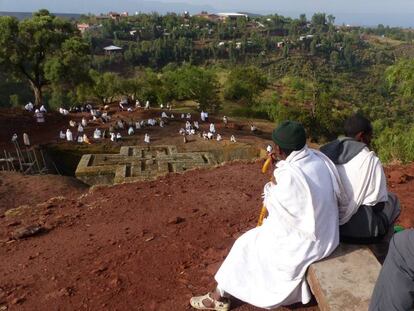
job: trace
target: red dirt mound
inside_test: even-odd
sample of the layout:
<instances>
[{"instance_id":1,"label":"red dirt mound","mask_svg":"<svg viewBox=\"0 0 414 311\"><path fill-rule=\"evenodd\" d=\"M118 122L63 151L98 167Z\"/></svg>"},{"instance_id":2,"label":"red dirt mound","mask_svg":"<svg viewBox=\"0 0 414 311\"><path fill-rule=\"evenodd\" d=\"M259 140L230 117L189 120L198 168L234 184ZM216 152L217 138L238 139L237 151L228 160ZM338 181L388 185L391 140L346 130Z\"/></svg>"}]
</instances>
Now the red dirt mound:
<instances>
[{"instance_id":1,"label":"red dirt mound","mask_svg":"<svg viewBox=\"0 0 414 311\"><path fill-rule=\"evenodd\" d=\"M202 294L214 287L213 275L237 237L247 230L255 226L260 209L262 187L269 177L260 173L261 162L247 164L235 163L208 170L199 170L166 176L156 181L95 188L77 198L55 198L28 208L23 208L7 216L0 216L0 304L12 310L179 310L189 310L188 301L193 294ZM414 180L407 177L403 183L390 183L390 188L399 195L404 206L400 222L406 225L412 224L414 219ZM406 167L395 167L387 169L387 174L396 171L404 172L408 176L414 176L414 165ZM235 309L240 311L259 310L243 304ZM303 310L317 310L317 306L299 307Z\"/></svg>"},{"instance_id":2,"label":"red dirt mound","mask_svg":"<svg viewBox=\"0 0 414 311\"><path fill-rule=\"evenodd\" d=\"M20 173L12 172L0 172L0 213L12 208L15 208L21 205L33 205L44 202L53 197L62 196L70 198L76 198L81 194L86 191L88 187L76 179L70 177L54 175L24 175Z\"/></svg>"}]
</instances>

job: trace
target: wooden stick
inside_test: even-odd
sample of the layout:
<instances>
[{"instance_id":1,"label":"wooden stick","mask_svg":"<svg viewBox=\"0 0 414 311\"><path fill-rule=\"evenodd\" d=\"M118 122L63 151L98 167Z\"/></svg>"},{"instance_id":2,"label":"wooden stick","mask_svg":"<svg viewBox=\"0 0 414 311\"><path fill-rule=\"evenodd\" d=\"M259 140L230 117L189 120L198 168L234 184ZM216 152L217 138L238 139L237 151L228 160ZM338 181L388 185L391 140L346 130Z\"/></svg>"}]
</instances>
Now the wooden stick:
<instances>
[{"instance_id":1,"label":"wooden stick","mask_svg":"<svg viewBox=\"0 0 414 311\"><path fill-rule=\"evenodd\" d=\"M263 204L260 212L258 221L257 226L258 227L262 225L263 223L263 221L267 213L267 210L264 204ZM272 161L272 157L270 155L267 160L265 162L262 168L262 173L266 173L268 169L269 168Z\"/></svg>"}]
</instances>

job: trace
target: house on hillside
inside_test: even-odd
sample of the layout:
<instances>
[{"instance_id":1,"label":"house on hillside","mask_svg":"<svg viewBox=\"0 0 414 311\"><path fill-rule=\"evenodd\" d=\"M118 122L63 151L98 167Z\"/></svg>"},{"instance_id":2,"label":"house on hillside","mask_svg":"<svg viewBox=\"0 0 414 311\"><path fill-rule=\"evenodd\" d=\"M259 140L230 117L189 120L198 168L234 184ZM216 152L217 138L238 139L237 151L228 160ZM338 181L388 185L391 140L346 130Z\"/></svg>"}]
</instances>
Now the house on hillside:
<instances>
[{"instance_id":1,"label":"house on hillside","mask_svg":"<svg viewBox=\"0 0 414 311\"><path fill-rule=\"evenodd\" d=\"M82 34L88 29L90 28L90 25L86 23L79 23L81 24L77 24L77 28L81 33Z\"/></svg>"},{"instance_id":2,"label":"house on hillside","mask_svg":"<svg viewBox=\"0 0 414 311\"><path fill-rule=\"evenodd\" d=\"M217 16L218 14L220 20L224 21L229 20L235 20L241 18L249 19L247 14L239 13L217 13Z\"/></svg>"},{"instance_id":3,"label":"house on hillside","mask_svg":"<svg viewBox=\"0 0 414 311\"><path fill-rule=\"evenodd\" d=\"M220 17L216 14L211 14L206 11L202 11L201 13L193 15L196 17L198 17L206 19L210 21L216 21L220 20Z\"/></svg>"},{"instance_id":4,"label":"house on hillside","mask_svg":"<svg viewBox=\"0 0 414 311\"><path fill-rule=\"evenodd\" d=\"M122 48L117 46L111 45L110 46L104 47L104 50L107 55L111 55L118 52L122 51Z\"/></svg>"}]
</instances>

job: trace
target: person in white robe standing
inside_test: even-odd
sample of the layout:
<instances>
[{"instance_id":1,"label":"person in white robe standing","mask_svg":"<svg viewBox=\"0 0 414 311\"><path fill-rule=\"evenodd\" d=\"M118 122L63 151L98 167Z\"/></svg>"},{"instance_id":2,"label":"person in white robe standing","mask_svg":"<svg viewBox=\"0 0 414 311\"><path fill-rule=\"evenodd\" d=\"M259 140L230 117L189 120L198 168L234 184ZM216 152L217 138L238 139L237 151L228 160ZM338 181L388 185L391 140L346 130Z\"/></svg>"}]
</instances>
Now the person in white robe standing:
<instances>
[{"instance_id":1,"label":"person in white robe standing","mask_svg":"<svg viewBox=\"0 0 414 311\"><path fill-rule=\"evenodd\" d=\"M61 130L59 134L59 138L63 140L66 139L66 135L64 131Z\"/></svg>"},{"instance_id":2,"label":"person in white robe standing","mask_svg":"<svg viewBox=\"0 0 414 311\"><path fill-rule=\"evenodd\" d=\"M134 134L134 130L133 127L129 127L128 131L128 135L130 135L130 136Z\"/></svg>"},{"instance_id":3,"label":"person in white robe standing","mask_svg":"<svg viewBox=\"0 0 414 311\"><path fill-rule=\"evenodd\" d=\"M40 110L40 112L45 113L47 113L47 111L44 105L41 105Z\"/></svg>"},{"instance_id":4,"label":"person in white robe standing","mask_svg":"<svg viewBox=\"0 0 414 311\"><path fill-rule=\"evenodd\" d=\"M116 134L112 132L110 134L110 140L113 142L117 141L116 140Z\"/></svg>"},{"instance_id":5,"label":"person in white robe standing","mask_svg":"<svg viewBox=\"0 0 414 311\"><path fill-rule=\"evenodd\" d=\"M97 128L96 128L93 134L93 138L96 139L101 139L102 135L101 130L100 130Z\"/></svg>"},{"instance_id":6,"label":"person in white robe standing","mask_svg":"<svg viewBox=\"0 0 414 311\"><path fill-rule=\"evenodd\" d=\"M323 146L319 149L335 163L343 184L346 193L350 199L349 204L340 208L339 212L340 236L344 242L370 243L379 241L389 233L393 234L393 223L399 215L401 210L398 198L387 190L386 179L382 165L378 157L369 148L373 132L371 122L361 115L355 114L347 119L344 124L345 136Z\"/></svg>"},{"instance_id":7,"label":"person in white robe standing","mask_svg":"<svg viewBox=\"0 0 414 311\"><path fill-rule=\"evenodd\" d=\"M13 142L17 142L18 138L18 136L15 132L15 134L13 134L11 141Z\"/></svg>"},{"instance_id":8,"label":"person in white robe standing","mask_svg":"<svg viewBox=\"0 0 414 311\"><path fill-rule=\"evenodd\" d=\"M73 135L71 131L69 130L71 129L67 129L66 134L66 140L69 141L73 141Z\"/></svg>"},{"instance_id":9,"label":"person in white robe standing","mask_svg":"<svg viewBox=\"0 0 414 311\"><path fill-rule=\"evenodd\" d=\"M146 133L145 132L144 141L147 145L148 144L150 143L150 135L149 135Z\"/></svg>"},{"instance_id":10,"label":"person in white robe standing","mask_svg":"<svg viewBox=\"0 0 414 311\"><path fill-rule=\"evenodd\" d=\"M29 137L27 133L24 133L23 136L23 141L25 146L28 147L30 146L30 142Z\"/></svg>"},{"instance_id":11,"label":"person in white robe standing","mask_svg":"<svg viewBox=\"0 0 414 311\"><path fill-rule=\"evenodd\" d=\"M306 271L310 264L330 255L339 244L338 215L338 201L342 204L346 202L339 176L333 163L321 153L306 146L306 134L302 125L292 121L286 121L273 131L272 138L275 144L273 159L277 156L280 160L273 173L273 181L264 186L264 203L268 211L268 215L262 226L249 230L237 239L230 252L216 274L217 287L214 292L201 296L191 298L190 303L195 309L230 310L230 300L224 297L231 296L260 308L270 309L299 302L308 303L312 297L305 278Z\"/></svg>"},{"instance_id":12,"label":"person in white robe standing","mask_svg":"<svg viewBox=\"0 0 414 311\"><path fill-rule=\"evenodd\" d=\"M214 123L211 123L209 129L210 132L214 134L216 132Z\"/></svg>"},{"instance_id":13,"label":"person in white robe standing","mask_svg":"<svg viewBox=\"0 0 414 311\"><path fill-rule=\"evenodd\" d=\"M35 117L38 124L42 124L45 123L45 117L43 112L39 111L39 109L36 109L35 112Z\"/></svg>"}]
</instances>

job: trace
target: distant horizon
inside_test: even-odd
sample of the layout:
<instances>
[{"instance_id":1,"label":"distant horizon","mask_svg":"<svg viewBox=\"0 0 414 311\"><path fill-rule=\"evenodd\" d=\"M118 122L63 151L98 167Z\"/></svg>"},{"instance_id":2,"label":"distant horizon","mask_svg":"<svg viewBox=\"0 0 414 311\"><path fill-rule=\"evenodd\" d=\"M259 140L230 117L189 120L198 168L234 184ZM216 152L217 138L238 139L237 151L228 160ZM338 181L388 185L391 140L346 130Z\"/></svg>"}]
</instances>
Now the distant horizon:
<instances>
[{"instance_id":1,"label":"distant horizon","mask_svg":"<svg viewBox=\"0 0 414 311\"><path fill-rule=\"evenodd\" d=\"M315 12L268 12L266 13L253 11L239 10L230 11L228 10L213 10L208 13L232 12L241 12L253 14L264 15L278 14L279 15L292 18L297 18L302 14L306 14L307 19L310 20L313 14L318 13L332 14L335 18L335 25L343 25L341 24L365 27L376 27L380 24L391 27L414 28L414 19L412 18L413 14L409 13L404 13L396 14L400 17L398 24L391 22L389 14L377 13L343 13ZM111 10L99 13L95 12L55 12L48 9L52 14L63 15L74 15L78 16L91 14L97 16L109 13ZM27 14L32 14L39 10L27 11L10 11L0 10L0 16L8 15L6 13ZM363 17L369 17L376 20L375 22L367 23L363 24L358 21L365 18ZM128 12L132 17L137 11L117 10L119 11L113 10L111 11L116 12ZM185 11L177 11L175 12L157 12L158 14L163 15L170 13L182 13ZM144 11L138 11L140 13L144 13L148 14L155 11L146 12ZM201 12L202 10L190 14L193 15ZM394 13L391 18L397 18Z\"/></svg>"}]
</instances>

